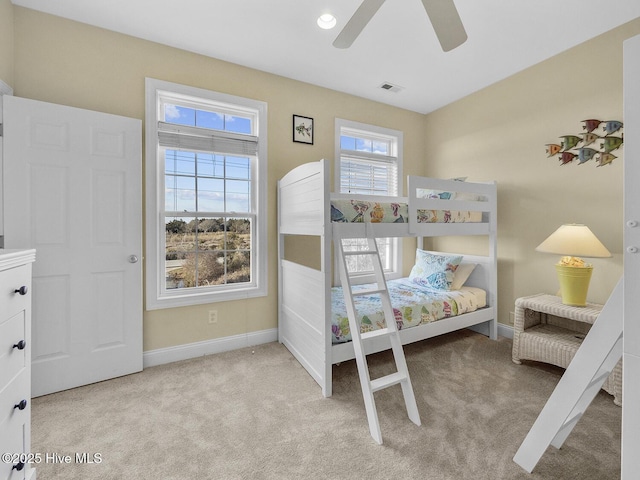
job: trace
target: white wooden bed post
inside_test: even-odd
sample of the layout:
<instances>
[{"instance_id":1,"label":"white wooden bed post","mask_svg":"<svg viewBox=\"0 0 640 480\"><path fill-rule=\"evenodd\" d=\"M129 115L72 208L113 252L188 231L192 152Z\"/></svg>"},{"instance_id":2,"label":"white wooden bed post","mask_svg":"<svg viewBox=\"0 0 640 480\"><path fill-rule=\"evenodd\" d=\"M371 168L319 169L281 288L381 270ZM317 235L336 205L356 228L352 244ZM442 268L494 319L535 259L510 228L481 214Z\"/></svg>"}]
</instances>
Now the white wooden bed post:
<instances>
[{"instance_id":1,"label":"white wooden bed post","mask_svg":"<svg viewBox=\"0 0 640 480\"><path fill-rule=\"evenodd\" d=\"M493 340L498 340L498 302L497 293L498 289L497 282L497 270L498 272L497 262L497 189L496 185L496 193L489 197L490 207L490 212L489 227L490 231L489 236L489 251L490 263L496 267L490 272L489 289L488 293L489 297L489 305L493 307L494 313L494 317L489 323L489 338Z\"/></svg>"},{"instance_id":2,"label":"white wooden bed post","mask_svg":"<svg viewBox=\"0 0 640 480\"><path fill-rule=\"evenodd\" d=\"M325 187L323 199L324 213L323 226L321 239L321 266L324 277L324 318L330 318L331 314L332 258L331 251L331 241L333 234L331 218L330 199L330 191ZM329 398L332 394L332 370L333 366L332 355L332 333L330 329L324 328L324 348L326 361L324 367L324 383L321 387L323 396ZM330 185L330 167L327 161L323 159L320 162L322 167L321 170L324 175L324 186Z\"/></svg>"}]
</instances>

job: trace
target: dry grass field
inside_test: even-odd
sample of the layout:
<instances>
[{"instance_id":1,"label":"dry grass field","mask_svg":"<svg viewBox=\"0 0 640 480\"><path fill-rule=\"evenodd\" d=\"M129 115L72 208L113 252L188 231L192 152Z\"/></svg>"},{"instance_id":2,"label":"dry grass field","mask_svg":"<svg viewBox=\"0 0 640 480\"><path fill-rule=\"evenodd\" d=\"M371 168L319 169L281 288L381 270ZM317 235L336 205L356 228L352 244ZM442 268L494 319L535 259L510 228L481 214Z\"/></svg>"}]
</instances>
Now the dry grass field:
<instances>
[{"instance_id":1,"label":"dry grass field","mask_svg":"<svg viewBox=\"0 0 640 480\"><path fill-rule=\"evenodd\" d=\"M186 288L200 286L250 282L250 256L251 238L250 233L228 232L196 232L174 233L166 232L167 287Z\"/></svg>"}]
</instances>

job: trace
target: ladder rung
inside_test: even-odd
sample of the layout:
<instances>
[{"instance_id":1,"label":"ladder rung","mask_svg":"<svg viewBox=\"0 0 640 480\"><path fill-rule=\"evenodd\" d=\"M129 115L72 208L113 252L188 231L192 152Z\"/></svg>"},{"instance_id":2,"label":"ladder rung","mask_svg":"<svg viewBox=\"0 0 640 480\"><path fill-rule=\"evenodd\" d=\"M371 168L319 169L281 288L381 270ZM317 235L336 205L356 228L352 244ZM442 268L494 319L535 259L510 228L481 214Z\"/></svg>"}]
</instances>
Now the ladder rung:
<instances>
[{"instance_id":1,"label":"ladder rung","mask_svg":"<svg viewBox=\"0 0 640 480\"><path fill-rule=\"evenodd\" d=\"M382 328L362 333L361 335L361 339L365 340L366 339L388 335L390 332L387 327Z\"/></svg>"},{"instance_id":2,"label":"ladder rung","mask_svg":"<svg viewBox=\"0 0 640 480\"><path fill-rule=\"evenodd\" d=\"M567 428L571 428L574 424L578 422L578 421L582 416L584 412L578 412L564 422L559 431L561 431Z\"/></svg>"},{"instance_id":3,"label":"ladder rung","mask_svg":"<svg viewBox=\"0 0 640 480\"><path fill-rule=\"evenodd\" d=\"M587 388L588 388L595 385L599 382L603 382L610 374L612 372L603 372L592 380Z\"/></svg>"},{"instance_id":4,"label":"ladder rung","mask_svg":"<svg viewBox=\"0 0 640 480\"><path fill-rule=\"evenodd\" d=\"M398 384L407 379L406 375L398 372L373 380L370 383L372 391L375 392L388 387Z\"/></svg>"},{"instance_id":5,"label":"ladder rung","mask_svg":"<svg viewBox=\"0 0 640 480\"><path fill-rule=\"evenodd\" d=\"M378 294L388 291L384 288L378 288L376 289L372 289L362 290L355 292L352 291L351 294L353 297L371 295Z\"/></svg>"},{"instance_id":6,"label":"ladder rung","mask_svg":"<svg viewBox=\"0 0 640 480\"><path fill-rule=\"evenodd\" d=\"M344 251L343 254L345 256L349 256L368 255L377 255L379 251L373 250L361 250L359 251Z\"/></svg>"}]
</instances>

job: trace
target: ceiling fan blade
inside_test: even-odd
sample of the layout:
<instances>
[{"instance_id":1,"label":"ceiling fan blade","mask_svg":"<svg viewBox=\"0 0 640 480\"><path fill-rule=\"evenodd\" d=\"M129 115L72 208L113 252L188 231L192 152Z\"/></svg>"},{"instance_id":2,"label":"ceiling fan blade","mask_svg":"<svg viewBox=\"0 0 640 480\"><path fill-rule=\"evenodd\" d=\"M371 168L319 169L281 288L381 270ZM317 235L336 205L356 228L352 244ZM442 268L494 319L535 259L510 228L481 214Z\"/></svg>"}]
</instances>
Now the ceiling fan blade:
<instances>
[{"instance_id":1,"label":"ceiling fan blade","mask_svg":"<svg viewBox=\"0 0 640 480\"><path fill-rule=\"evenodd\" d=\"M421 0L432 24L443 51L447 52L463 44L468 38L460 17L453 0Z\"/></svg>"},{"instance_id":2,"label":"ceiling fan blade","mask_svg":"<svg viewBox=\"0 0 640 480\"><path fill-rule=\"evenodd\" d=\"M381 6L385 0L364 0L340 33L333 42L333 46L337 48L349 48L361 32Z\"/></svg>"}]
</instances>

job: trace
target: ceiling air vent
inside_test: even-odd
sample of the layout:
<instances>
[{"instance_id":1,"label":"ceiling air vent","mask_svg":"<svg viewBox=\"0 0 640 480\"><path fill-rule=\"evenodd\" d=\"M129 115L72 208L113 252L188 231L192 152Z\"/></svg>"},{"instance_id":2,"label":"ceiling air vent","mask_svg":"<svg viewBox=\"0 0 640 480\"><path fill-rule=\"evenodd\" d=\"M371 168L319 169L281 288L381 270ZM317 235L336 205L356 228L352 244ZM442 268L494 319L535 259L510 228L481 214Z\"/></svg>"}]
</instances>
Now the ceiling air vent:
<instances>
[{"instance_id":1,"label":"ceiling air vent","mask_svg":"<svg viewBox=\"0 0 640 480\"><path fill-rule=\"evenodd\" d=\"M388 82L384 82L378 87L381 88L381 89L396 93L404 89L404 87L392 84Z\"/></svg>"}]
</instances>

